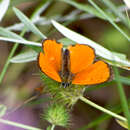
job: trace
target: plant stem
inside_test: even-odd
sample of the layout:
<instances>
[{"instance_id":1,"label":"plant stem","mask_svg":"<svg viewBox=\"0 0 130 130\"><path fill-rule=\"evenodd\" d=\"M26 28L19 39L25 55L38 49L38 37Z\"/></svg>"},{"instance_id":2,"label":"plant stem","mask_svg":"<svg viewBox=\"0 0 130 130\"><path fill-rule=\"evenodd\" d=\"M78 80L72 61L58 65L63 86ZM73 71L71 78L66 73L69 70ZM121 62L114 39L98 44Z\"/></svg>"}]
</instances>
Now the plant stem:
<instances>
[{"instance_id":1,"label":"plant stem","mask_svg":"<svg viewBox=\"0 0 130 130\"><path fill-rule=\"evenodd\" d=\"M87 99L82 96L80 96L80 100L81 100L86 103L92 106L105 113L107 113L107 114L112 116L118 119L123 121L127 121L126 118L123 117L119 115L104 108L98 105Z\"/></svg>"},{"instance_id":2,"label":"plant stem","mask_svg":"<svg viewBox=\"0 0 130 130\"><path fill-rule=\"evenodd\" d=\"M54 130L55 127L54 123L51 128L51 130Z\"/></svg>"},{"instance_id":3,"label":"plant stem","mask_svg":"<svg viewBox=\"0 0 130 130\"><path fill-rule=\"evenodd\" d=\"M6 120L2 119L0 119L0 122L5 124L17 127L22 128L28 130L43 130L38 128L37 128L26 125L25 125L18 123Z\"/></svg>"},{"instance_id":4,"label":"plant stem","mask_svg":"<svg viewBox=\"0 0 130 130\"><path fill-rule=\"evenodd\" d=\"M130 130L130 114L127 101L123 88L123 87L120 81L119 77L119 73L117 68L114 68L115 74L115 78L118 86L117 87L118 90L120 95L121 105L123 109L124 114L128 121L128 129Z\"/></svg>"},{"instance_id":5,"label":"plant stem","mask_svg":"<svg viewBox=\"0 0 130 130\"><path fill-rule=\"evenodd\" d=\"M17 43L15 43L8 57L3 69L0 75L0 83L1 83L3 79L9 65L10 61L10 60L14 54L19 44ZM24 28L20 35L23 36L25 32L25 30Z\"/></svg>"}]
</instances>

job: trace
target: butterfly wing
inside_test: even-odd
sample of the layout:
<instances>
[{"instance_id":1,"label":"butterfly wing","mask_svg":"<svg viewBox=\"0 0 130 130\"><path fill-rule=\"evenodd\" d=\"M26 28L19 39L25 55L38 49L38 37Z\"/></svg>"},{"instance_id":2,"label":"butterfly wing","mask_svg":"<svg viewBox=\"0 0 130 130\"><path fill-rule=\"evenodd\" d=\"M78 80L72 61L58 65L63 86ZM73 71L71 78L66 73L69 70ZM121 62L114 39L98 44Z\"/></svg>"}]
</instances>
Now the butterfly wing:
<instances>
[{"instance_id":1,"label":"butterfly wing","mask_svg":"<svg viewBox=\"0 0 130 130\"><path fill-rule=\"evenodd\" d=\"M83 70L87 67L93 63L95 56L95 54L94 49L87 45L79 44L77 44L73 46L69 46L68 49L70 52L70 63L71 61L70 65L70 69L73 74L75 74Z\"/></svg>"},{"instance_id":2,"label":"butterfly wing","mask_svg":"<svg viewBox=\"0 0 130 130\"><path fill-rule=\"evenodd\" d=\"M61 63L61 56L62 44L58 43L54 40L45 40L43 43L43 49L44 53L42 52L40 52L38 59L38 63L41 70L43 72L48 76L53 79L59 82L61 82L61 79L58 73L60 71Z\"/></svg>"},{"instance_id":3,"label":"butterfly wing","mask_svg":"<svg viewBox=\"0 0 130 130\"><path fill-rule=\"evenodd\" d=\"M86 85L92 85L102 83L106 81L110 78L110 69L108 65L109 64L107 64L103 61L98 61L88 67L82 71L76 74L72 82L73 84Z\"/></svg>"}]
</instances>

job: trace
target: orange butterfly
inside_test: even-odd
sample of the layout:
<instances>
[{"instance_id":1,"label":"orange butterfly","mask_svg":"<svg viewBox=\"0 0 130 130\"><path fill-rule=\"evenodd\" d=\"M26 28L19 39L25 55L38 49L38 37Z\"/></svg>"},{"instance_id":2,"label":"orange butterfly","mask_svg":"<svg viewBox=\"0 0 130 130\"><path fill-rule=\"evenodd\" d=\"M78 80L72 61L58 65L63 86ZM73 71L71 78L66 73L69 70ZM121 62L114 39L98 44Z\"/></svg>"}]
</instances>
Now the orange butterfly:
<instances>
[{"instance_id":1,"label":"orange butterfly","mask_svg":"<svg viewBox=\"0 0 130 130\"><path fill-rule=\"evenodd\" d=\"M95 53L94 49L87 45L79 44L67 46L69 47L64 49L62 43L58 43L54 40L49 40L47 39L42 43L44 52L40 52L38 59L38 64L40 67L41 71L54 80L55 80L62 83L63 86L66 87L70 85L72 82L72 84L83 85L92 85L102 83L106 81L110 78L110 69L108 65L108 64L101 60L94 62L95 58Z\"/></svg>"}]
</instances>

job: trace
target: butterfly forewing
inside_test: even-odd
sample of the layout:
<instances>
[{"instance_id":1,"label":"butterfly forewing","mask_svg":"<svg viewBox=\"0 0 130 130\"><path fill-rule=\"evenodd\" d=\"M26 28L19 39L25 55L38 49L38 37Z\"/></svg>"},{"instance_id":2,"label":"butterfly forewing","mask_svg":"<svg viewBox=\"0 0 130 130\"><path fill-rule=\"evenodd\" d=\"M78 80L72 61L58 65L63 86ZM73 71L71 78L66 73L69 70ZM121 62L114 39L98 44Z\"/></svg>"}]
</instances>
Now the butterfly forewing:
<instances>
[{"instance_id":1,"label":"butterfly forewing","mask_svg":"<svg viewBox=\"0 0 130 130\"><path fill-rule=\"evenodd\" d=\"M60 71L61 67L61 52L63 45L60 43L58 43L54 40L45 40L43 43L43 48L45 56L47 57L49 62L51 63L53 67L55 67L56 70Z\"/></svg>"},{"instance_id":2,"label":"butterfly forewing","mask_svg":"<svg viewBox=\"0 0 130 130\"><path fill-rule=\"evenodd\" d=\"M43 72L48 76L53 79L59 82L61 82L61 79L58 72L60 71L61 65L61 56L62 44L58 43L54 40L45 40L43 43L43 52L40 52L38 59L38 63L42 72Z\"/></svg>"},{"instance_id":3,"label":"butterfly forewing","mask_svg":"<svg viewBox=\"0 0 130 130\"><path fill-rule=\"evenodd\" d=\"M73 46L69 46L68 48L70 52L70 63L71 61L70 69L73 74L75 74L83 70L93 63L95 56L95 54L94 49L89 46L81 44L77 44Z\"/></svg>"}]
</instances>

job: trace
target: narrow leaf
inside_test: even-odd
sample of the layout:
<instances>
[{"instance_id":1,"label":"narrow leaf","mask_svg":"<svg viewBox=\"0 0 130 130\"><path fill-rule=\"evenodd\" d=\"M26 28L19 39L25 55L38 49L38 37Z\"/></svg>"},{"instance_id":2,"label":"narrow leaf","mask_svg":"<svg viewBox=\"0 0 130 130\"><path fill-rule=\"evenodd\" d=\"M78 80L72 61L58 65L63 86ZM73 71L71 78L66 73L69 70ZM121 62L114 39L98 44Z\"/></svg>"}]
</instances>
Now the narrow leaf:
<instances>
[{"instance_id":1,"label":"narrow leaf","mask_svg":"<svg viewBox=\"0 0 130 130\"><path fill-rule=\"evenodd\" d=\"M128 69L129 71L130 67L130 61L126 60L125 60L114 54L112 52L105 48L93 41L89 39L88 38L81 35L65 27L57 22L53 20L52 19L52 23L56 28L59 32L60 32L65 36L70 39L76 42L77 43L82 44L86 44L92 46L95 50L97 55L98 55L105 59L112 61L115 61L110 64L112 64L116 66L123 67L121 68Z\"/></svg>"},{"instance_id":2,"label":"narrow leaf","mask_svg":"<svg viewBox=\"0 0 130 130\"><path fill-rule=\"evenodd\" d=\"M8 30L4 28L0 27L0 35L5 37L19 39L17 40L22 40L25 39L15 33Z\"/></svg>"},{"instance_id":3,"label":"narrow leaf","mask_svg":"<svg viewBox=\"0 0 130 130\"><path fill-rule=\"evenodd\" d=\"M14 7L13 9L17 16L24 24L27 28L37 35L44 39L46 38L46 36L42 34L38 28L24 15L21 11Z\"/></svg>"},{"instance_id":4,"label":"narrow leaf","mask_svg":"<svg viewBox=\"0 0 130 130\"><path fill-rule=\"evenodd\" d=\"M106 16L106 20L107 18L108 20L120 33L129 41L130 41L130 37L116 24L111 18L112 17L110 17L106 14L107 13L103 11L105 10L103 10L94 2L92 1L94 0L88 0L88 2L92 4L105 18Z\"/></svg>"},{"instance_id":5,"label":"narrow leaf","mask_svg":"<svg viewBox=\"0 0 130 130\"><path fill-rule=\"evenodd\" d=\"M125 4L130 8L130 0L124 0Z\"/></svg>"},{"instance_id":6,"label":"narrow leaf","mask_svg":"<svg viewBox=\"0 0 130 130\"><path fill-rule=\"evenodd\" d=\"M50 4L51 2L51 0L44 0L46 1L42 1L44 2L37 8L35 12L37 12L33 14L32 19L32 20L38 18L36 17L40 17L41 13L45 11Z\"/></svg>"},{"instance_id":7,"label":"narrow leaf","mask_svg":"<svg viewBox=\"0 0 130 130\"><path fill-rule=\"evenodd\" d=\"M50 4L51 2L51 0L47 1L49 0L44 0L46 1L42 2L42 4L39 4L41 5L37 8L36 9L34 12L34 14L32 14L31 19L32 23L36 23L35 24L42 18L40 18L40 14L44 12ZM19 31L23 29L24 25L23 23L17 23L13 25L12 25L6 28L9 30L15 30ZM42 19L43 22L45 19Z\"/></svg>"},{"instance_id":8,"label":"narrow leaf","mask_svg":"<svg viewBox=\"0 0 130 130\"><path fill-rule=\"evenodd\" d=\"M115 6L117 5L113 5L115 4L111 1L109 0L99 0L102 2L110 9L111 9L112 12L121 20L122 20L122 21L128 28L128 21L126 16L125 18L125 15Z\"/></svg>"},{"instance_id":9,"label":"narrow leaf","mask_svg":"<svg viewBox=\"0 0 130 130\"><path fill-rule=\"evenodd\" d=\"M35 51L27 51L29 52L25 52L18 55L12 58L11 58L10 62L15 63L22 63L34 61L37 59L38 52L37 54Z\"/></svg>"},{"instance_id":10,"label":"narrow leaf","mask_svg":"<svg viewBox=\"0 0 130 130\"><path fill-rule=\"evenodd\" d=\"M4 116L6 112L7 109L5 105L1 104L0 105L0 117Z\"/></svg>"},{"instance_id":11,"label":"narrow leaf","mask_svg":"<svg viewBox=\"0 0 130 130\"><path fill-rule=\"evenodd\" d=\"M14 24L10 26L9 25L6 29L10 30L21 31L23 29L24 25L23 23L18 23ZM26 30L29 31L31 30Z\"/></svg>"},{"instance_id":12,"label":"narrow leaf","mask_svg":"<svg viewBox=\"0 0 130 130\"><path fill-rule=\"evenodd\" d=\"M41 43L32 42L32 41L23 40L19 40L11 38L0 37L0 41L4 41L15 42L16 43L28 45L39 46L41 47Z\"/></svg>"},{"instance_id":13,"label":"narrow leaf","mask_svg":"<svg viewBox=\"0 0 130 130\"><path fill-rule=\"evenodd\" d=\"M120 120L116 119L117 123L124 128L128 129L128 123Z\"/></svg>"},{"instance_id":14,"label":"narrow leaf","mask_svg":"<svg viewBox=\"0 0 130 130\"><path fill-rule=\"evenodd\" d=\"M83 4L70 0L66 1L68 0L60 0L63 1L79 9L88 13L93 14L93 15L105 20L107 20L106 17L105 17L94 8L92 6L85 4L87 5ZM107 13L114 21L115 19L112 14L108 13Z\"/></svg>"},{"instance_id":15,"label":"narrow leaf","mask_svg":"<svg viewBox=\"0 0 130 130\"><path fill-rule=\"evenodd\" d=\"M2 21L2 19L4 16L8 8L10 1L11 0L2 0L2 2L0 4L0 21Z\"/></svg>"}]
</instances>

